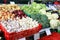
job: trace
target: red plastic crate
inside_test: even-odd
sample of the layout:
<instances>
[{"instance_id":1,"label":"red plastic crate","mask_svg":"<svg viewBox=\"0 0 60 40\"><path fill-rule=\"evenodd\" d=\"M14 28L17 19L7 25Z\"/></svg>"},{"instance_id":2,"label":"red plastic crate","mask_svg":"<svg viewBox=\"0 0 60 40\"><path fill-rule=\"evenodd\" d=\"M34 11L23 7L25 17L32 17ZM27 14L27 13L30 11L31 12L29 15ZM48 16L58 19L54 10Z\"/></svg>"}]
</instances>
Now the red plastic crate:
<instances>
[{"instance_id":1,"label":"red plastic crate","mask_svg":"<svg viewBox=\"0 0 60 40\"><path fill-rule=\"evenodd\" d=\"M7 30L2 26L4 25L0 24L0 28L4 33L4 37L5 35L6 40L16 40L21 38L30 36L38 32L42 27L42 25L40 23L37 27L27 30L26 30L19 32L15 32L11 33L7 32Z\"/></svg>"},{"instance_id":2,"label":"red plastic crate","mask_svg":"<svg viewBox=\"0 0 60 40\"><path fill-rule=\"evenodd\" d=\"M54 31L51 35L47 36L44 37L39 39L40 40L60 40L60 34L55 32Z\"/></svg>"}]
</instances>

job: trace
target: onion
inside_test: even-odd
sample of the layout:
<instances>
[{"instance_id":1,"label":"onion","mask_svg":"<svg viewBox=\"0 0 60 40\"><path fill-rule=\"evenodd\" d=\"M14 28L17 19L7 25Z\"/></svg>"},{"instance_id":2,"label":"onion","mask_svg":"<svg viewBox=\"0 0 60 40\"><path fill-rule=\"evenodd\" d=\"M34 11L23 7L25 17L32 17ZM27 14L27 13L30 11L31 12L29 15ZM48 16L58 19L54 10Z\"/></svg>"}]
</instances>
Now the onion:
<instances>
[{"instance_id":1,"label":"onion","mask_svg":"<svg viewBox=\"0 0 60 40\"><path fill-rule=\"evenodd\" d=\"M16 10L11 13L14 13L16 17L17 16L21 18L23 17L27 17L26 16L22 10Z\"/></svg>"}]
</instances>

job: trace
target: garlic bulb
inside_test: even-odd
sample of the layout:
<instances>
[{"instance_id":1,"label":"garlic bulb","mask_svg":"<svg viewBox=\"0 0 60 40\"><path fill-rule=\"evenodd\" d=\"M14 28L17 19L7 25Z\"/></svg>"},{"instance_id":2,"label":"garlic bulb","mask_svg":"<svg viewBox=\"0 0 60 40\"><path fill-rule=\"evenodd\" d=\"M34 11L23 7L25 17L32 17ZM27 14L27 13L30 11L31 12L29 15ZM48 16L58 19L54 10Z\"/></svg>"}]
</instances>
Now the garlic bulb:
<instances>
[{"instance_id":1,"label":"garlic bulb","mask_svg":"<svg viewBox=\"0 0 60 40\"><path fill-rule=\"evenodd\" d=\"M8 32L17 32L25 30L31 29L38 26L38 22L37 21L32 19L33 18L28 17L24 18L24 17L21 19L20 19L17 17L16 19L12 20L9 19L7 22L6 20L4 21L5 20L1 21L2 25L4 25L4 26Z\"/></svg>"}]
</instances>

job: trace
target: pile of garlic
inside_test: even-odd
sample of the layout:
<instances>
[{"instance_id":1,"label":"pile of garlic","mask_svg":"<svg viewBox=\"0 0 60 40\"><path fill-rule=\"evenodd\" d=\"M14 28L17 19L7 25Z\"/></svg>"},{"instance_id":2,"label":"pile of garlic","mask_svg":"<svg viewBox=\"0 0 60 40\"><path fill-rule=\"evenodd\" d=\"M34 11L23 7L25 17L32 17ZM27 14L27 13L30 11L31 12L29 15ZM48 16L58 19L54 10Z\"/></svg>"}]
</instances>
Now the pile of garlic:
<instances>
[{"instance_id":1,"label":"pile of garlic","mask_svg":"<svg viewBox=\"0 0 60 40\"><path fill-rule=\"evenodd\" d=\"M38 26L38 22L29 17L24 18L24 17L21 19L20 19L17 17L16 19L12 20L9 19L8 21L3 21L5 20L1 21L1 22L3 26L4 26L7 31L11 33L12 32L19 32L25 30L31 29Z\"/></svg>"}]
</instances>

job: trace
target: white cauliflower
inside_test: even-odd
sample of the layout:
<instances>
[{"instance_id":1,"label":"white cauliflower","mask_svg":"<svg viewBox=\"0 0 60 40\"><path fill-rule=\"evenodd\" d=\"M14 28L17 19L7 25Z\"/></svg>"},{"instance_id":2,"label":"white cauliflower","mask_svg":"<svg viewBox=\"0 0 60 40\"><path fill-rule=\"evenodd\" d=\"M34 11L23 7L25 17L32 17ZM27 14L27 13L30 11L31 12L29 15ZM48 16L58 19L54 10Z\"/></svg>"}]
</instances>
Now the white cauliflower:
<instances>
[{"instance_id":1,"label":"white cauliflower","mask_svg":"<svg viewBox=\"0 0 60 40\"><path fill-rule=\"evenodd\" d=\"M51 18L52 20L52 16L50 12L49 14L47 11L46 15L50 21Z\"/></svg>"},{"instance_id":2,"label":"white cauliflower","mask_svg":"<svg viewBox=\"0 0 60 40\"><path fill-rule=\"evenodd\" d=\"M41 9L39 12L39 13L46 14L46 13L45 9Z\"/></svg>"},{"instance_id":3,"label":"white cauliflower","mask_svg":"<svg viewBox=\"0 0 60 40\"><path fill-rule=\"evenodd\" d=\"M58 14L54 13L56 14L52 14L52 18L54 19L58 19L59 18Z\"/></svg>"},{"instance_id":4,"label":"white cauliflower","mask_svg":"<svg viewBox=\"0 0 60 40\"><path fill-rule=\"evenodd\" d=\"M57 28L58 26L58 24L59 20L52 20L54 19L50 20L50 24L51 28Z\"/></svg>"},{"instance_id":5,"label":"white cauliflower","mask_svg":"<svg viewBox=\"0 0 60 40\"><path fill-rule=\"evenodd\" d=\"M52 14L47 12L45 15L47 16L49 20L54 19L54 20L59 18L58 14L54 13L56 14Z\"/></svg>"},{"instance_id":6,"label":"white cauliflower","mask_svg":"<svg viewBox=\"0 0 60 40\"><path fill-rule=\"evenodd\" d=\"M47 16L50 21L50 24L51 28L57 28L58 26L59 20L57 20L59 16L57 15L59 14L54 13L56 14L52 14L47 12L46 16Z\"/></svg>"}]
</instances>

